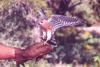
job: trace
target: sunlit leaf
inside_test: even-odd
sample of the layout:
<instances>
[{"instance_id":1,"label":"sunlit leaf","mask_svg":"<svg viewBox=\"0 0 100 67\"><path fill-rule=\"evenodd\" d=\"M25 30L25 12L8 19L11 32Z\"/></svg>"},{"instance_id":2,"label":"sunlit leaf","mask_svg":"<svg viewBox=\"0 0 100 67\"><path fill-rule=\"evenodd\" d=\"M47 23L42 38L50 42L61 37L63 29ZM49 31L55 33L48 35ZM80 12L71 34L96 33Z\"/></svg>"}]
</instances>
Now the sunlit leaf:
<instances>
[{"instance_id":1,"label":"sunlit leaf","mask_svg":"<svg viewBox=\"0 0 100 67\"><path fill-rule=\"evenodd\" d=\"M94 57L94 61L97 62L95 61L100 62L100 55L98 55Z\"/></svg>"},{"instance_id":2,"label":"sunlit leaf","mask_svg":"<svg viewBox=\"0 0 100 67\"><path fill-rule=\"evenodd\" d=\"M90 32L85 32L80 36L83 40L84 39L92 38L92 36Z\"/></svg>"},{"instance_id":3,"label":"sunlit leaf","mask_svg":"<svg viewBox=\"0 0 100 67\"><path fill-rule=\"evenodd\" d=\"M84 44L84 48L88 50L90 50L94 49L94 46L86 44L85 46Z\"/></svg>"},{"instance_id":4,"label":"sunlit leaf","mask_svg":"<svg viewBox=\"0 0 100 67\"><path fill-rule=\"evenodd\" d=\"M100 41L100 39L96 38L91 38L86 42L91 43L96 43Z\"/></svg>"}]
</instances>

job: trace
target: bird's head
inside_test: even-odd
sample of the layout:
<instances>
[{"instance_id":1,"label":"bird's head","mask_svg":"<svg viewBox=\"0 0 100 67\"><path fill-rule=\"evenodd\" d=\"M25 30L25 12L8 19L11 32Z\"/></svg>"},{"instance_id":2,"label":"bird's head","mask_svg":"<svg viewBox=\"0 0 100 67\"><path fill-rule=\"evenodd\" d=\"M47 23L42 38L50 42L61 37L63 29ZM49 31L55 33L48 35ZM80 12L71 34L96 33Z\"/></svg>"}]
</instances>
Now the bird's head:
<instances>
[{"instance_id":1,"label":"bird's head","mask_svg":"<svg viewBox=\"0 0 100 67\"><path fill-rule=\"evenodd\" d=\"M48 19L43 9L41 7L38 11L41 16L41 18L48 20L46 19Z\"/></svg>"}]
</instances>

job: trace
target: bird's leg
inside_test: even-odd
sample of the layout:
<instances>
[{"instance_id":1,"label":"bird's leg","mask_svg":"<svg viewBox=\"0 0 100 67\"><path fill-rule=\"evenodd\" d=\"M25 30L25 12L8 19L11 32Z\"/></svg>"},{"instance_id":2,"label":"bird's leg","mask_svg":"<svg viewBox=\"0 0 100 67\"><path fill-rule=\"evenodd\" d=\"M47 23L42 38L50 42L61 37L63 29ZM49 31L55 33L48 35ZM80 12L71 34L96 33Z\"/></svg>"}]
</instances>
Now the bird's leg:
<instances>
[{"instance_id":1,"label":"bird's leg","mask_svg":"<svg viewBox=\"0 0 100 67\"><path fill-rule=\"evenodd\" d=\"M39 36L39 38L44 39L44 36Z\"/></svg>"},{"instance_id":2,"label":"bird's leg","mask_svg":"<svg viewBox=\"0 0 100 67\"><path fill-rule=\"evenodd\" d=\"M47 44L48 41L46 41L45 40L44 45Z\"/></svg>"},{"instance_id":3,"label":"bird's leg","mask_svg":"<svg viewBox=\"0 0 100 67\"><path fill-rule=\"evenodd\" d=\"M45 39L46 35L47 35L45 31L43 31L43 39Z\"/></svg>"},{"instance_id":4,"label":"bird's leg","mask_svg":"<svg viewBox=\"0 0 100 67\"><path fill-rule=\"evenodd\" d=\"M39 37L43 40L44 40L44 45L48 43L46 42L49 40L46 39L47 35L47 32L43 31L43 35ZM46 40L46 41L45 42L45 40Z\"/></svg>"},{"instance_id":5,"label":"bird's leg","mask_svg":"<svg viewBox=\"0 0 100 67\"><path fill-rule=\"evenodd\" d=\"M46 33L47 32L43 31L43 35L38 38L40 38L44 40L46 37Z\"/></svg>"},{"instance_id":6,"label":"bird's leg","mask_svg":"<svg viewBox=\"0 0 100 67\"><path fill-rule=\"evenodd\" d=\"M44 44L48 44L46 43L51 39L52 35L52 31L48 30L46 33L46 37L47 37L45 42L44 43Z\"/></svg>"}]
</instances>

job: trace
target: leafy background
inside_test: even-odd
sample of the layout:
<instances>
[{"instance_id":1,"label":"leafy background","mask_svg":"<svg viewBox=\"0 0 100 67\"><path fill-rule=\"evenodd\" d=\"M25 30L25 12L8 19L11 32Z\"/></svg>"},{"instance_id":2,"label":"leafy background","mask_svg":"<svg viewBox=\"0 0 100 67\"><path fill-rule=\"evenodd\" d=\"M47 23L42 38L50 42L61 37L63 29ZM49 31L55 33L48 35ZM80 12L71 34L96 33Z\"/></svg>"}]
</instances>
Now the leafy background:
<instances>
[{"instance_id":1,"label":"leafy background","mask_svg":"<svg viewBox=\"0 0 100 67\"><path fill-rule=\"evenodd\" d=\"M75 27L69 27L58 29L55 34L56 35L56 39L58 46L54 51L47 55L47 60L43 60L43 59L35 63L35 62L34 59L25 63L25 66L28 67L35 67L34 64L36 64L37 67L72 67L100 67L100 32L100 27L99 29L100 21L100 1L98 0L0 0L0 43L1 43L8 46L15 47L24 48L35 43L40 41L40 39L34 36L40 36L40 28L36 28L33 19L32 21L32 17L37 17L39 18L40 16L37 11L40 8L44 9L45 12L48 17L49 17L53 14L57 14L69 16L76 17L83 19L84 23L82 27L79 27L81 30ZM15 61L13 60L0 60L0 67L15 67ZM94 28L96 28L96 30L90 31ZM86 28L86 30L85 30L82 28Z\"/></svg>"}]
</instances>

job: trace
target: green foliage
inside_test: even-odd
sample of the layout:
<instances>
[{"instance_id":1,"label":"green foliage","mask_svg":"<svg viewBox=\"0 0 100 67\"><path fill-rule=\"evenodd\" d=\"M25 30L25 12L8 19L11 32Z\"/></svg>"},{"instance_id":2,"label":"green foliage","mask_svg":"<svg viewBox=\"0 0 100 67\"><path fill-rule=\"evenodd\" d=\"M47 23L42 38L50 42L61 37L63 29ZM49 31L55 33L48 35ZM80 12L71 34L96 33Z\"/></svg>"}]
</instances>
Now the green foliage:
<instances>
[{"instance_id":1,"label":"green foliage","mask_svg":"<svg viewBox=\"0 0 100 67\"><path fill-rule=\"evenodd\" d=\"M12 0L0 0L0 8L8 7L7 6L7 4Z\"/></svg>"},{"instance_id":2,"label":"green foliage","mask_svg":"<svg viewBox=\"0 0 100 67\"><path fill-rule=\"evenodd\" d=\"M100 64L100 55L98 55L94 57L94 61L97 62L99 62Z\"/></svg>"},{"instance_id":3,"label":"green foliage","mask_svg":"<svg viewBox=\"0 0 100 67\"><path fill-rule=\"evenodd\" d=\"M35 16L39 17L39 15L37 11L39 8L43 8L46 13L46 14L49 18L50 16L55 13L52 11L53 7L50 8L45 0L24 0L17 0L22 2L18 2L19 4L22 3L28 4L25 6L28 6L28 13L25 9L27 8L23 7L23 6L18 8L14 5L16 5L16 3L10 0L0 0L0 9L1 7L0 14L0 42L9 46L14 46L23 48L34 43L34 38L31 38L30 35L31 35L35 32L32 31L35 23L30 20L29 19L32 14ZM50 55L51 55L51 58L47 59L52 61L49 63L56 64L60 61L64 62L65 63L72 63L74 59L75 61L76 59L81 63L93 63L93 60L99 62L100 62L100 56L98 55L94 57L94 55L99 54L100 52L99 53L100 47L99 49L100 43L100 39L98 34L96 34L88 32L77 32L79 31L75 30L75 27L66 27L68 28L64 28L57 30L56 35L55 33L58 46ZM79 4L68 10L65 10L65 13L63 12L60 13L62 14L66 14L64 15L69 16L78 17L82 19L87 23L86 25L87 27L89 23L92 27L94 24L99 25L100 21L100 2L97 0L80 0L83 1ZM62 7L59 7L61 3L62 0L55 0L54 5L57 8L55 9L60 9L58 13L61 11L63 11ZM42 67L50 67L50 64L46 61L43 62L43 60L36 64L39 67L42 65L40 64L45 65ZM15 67L15 64L8 63L6 60L4 65L2 60L0 64L1 65L2 65L5 67L6 64L9 65L11 64L11 67ZM33 64L30 63L33 61L30 61L25 64L26 66L27 67L33 67ZM66 7L70 6L74 3L78 1L76 0L72 0ZM11 9L12 13L10 14L9 10L10 11ZM24 8L24 10L22 9Z\"/></svg>"},{"instance_id":4,"label":"green foliage","mask_svg":"<svg viewBox=\"0 0 100 67\"><path fill-rule=\"evenodd\" d=\"M0 22L1 26L0 27L1 41L4 40L6 41L1 43L5 43L4 44L6 43L4 42L11 41L13 42L9 44L12 45L17 44L15 45L20 46L20 44L24 44L25 47L25 43L22 43L25 41L25 37L26 38L27 41L27 38L30 38L28 37L31 33L32 35L31 31L34 25L34 21L33 24L30 16L29 18L29 15L35 12L32 12L32 10L31 6L29 7L28 8L29 4L25 4L26 6L27 7L22 6L24 5L25 2L21 2L17 1L18 2L10 2L8 5L8 7L2 9L0 16L1 17ZM26 37L23 36L21 35L28 35ZM18 42L21 41L23 42ZM30 43L31 45L31 42Z\"/></svg>"},{"instance_id":5,"label":"green foliage","mask_svg":"<svg viewBox=\"0 0 100 67\"><path fill-rule=\"evenodd\" d=\"M31 16L35 16L34 14L34 10L31 9L32 5L28 2L23 1L21 2L17 0L16 2L14 1L8 3L10 4L6 4L7 6L3 8L0 8L3 10L0 10L0 43L1 43L8 46L15 47L25 48L25 47L30 45L34 43L34 38L31 38L31 34L32 36L34 31L33 30L34 24L34 20L33 22ZM13 60L6 61L2 60L0 60L0 67L6 67L7 64L7 67L14 67L15 65Z\"/></svg>"}]
</instances>

